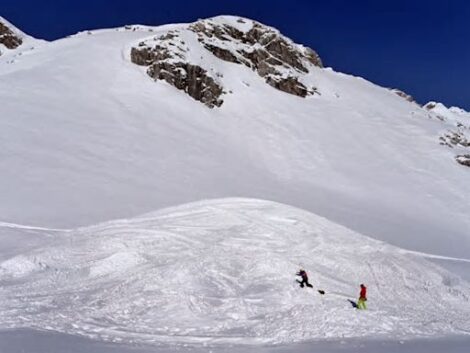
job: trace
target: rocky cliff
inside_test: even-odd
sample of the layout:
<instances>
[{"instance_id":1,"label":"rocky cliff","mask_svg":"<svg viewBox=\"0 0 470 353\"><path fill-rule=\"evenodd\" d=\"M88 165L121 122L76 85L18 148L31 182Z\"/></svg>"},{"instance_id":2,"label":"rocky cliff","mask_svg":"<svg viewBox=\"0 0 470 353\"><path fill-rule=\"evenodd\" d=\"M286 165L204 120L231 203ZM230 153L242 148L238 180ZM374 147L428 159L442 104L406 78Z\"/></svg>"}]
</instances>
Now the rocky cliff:
<instances>
[{"instance_id":1,"label":"rocky cliff","mask_svg":"<svg viewBox=\"0 0 470 353\"><path fill-rule=\"evenodd\" d=\"M318 93L316 87L311 87L302 82L302 76L308 74L312 66L323 67L322 62L318 54L313 50L294 43L272 28L248 19L223 16L199 21L191 24L182 30L170 30L165 34L142 41L131 49L131 59L136 65L148 66L147 72L149 76L156 80L164 80L179 89L184 91L192 97L210 107L220 107L223 103L222 95L226 93L220 79L220 74L210 72L214 69L206 65L209 60L198 60L208 53L219 59L232 64L243 65L257 73L268 84L277 89L300 97L304 97ZM198 55L194 55L193 51L203 51ZM197 48L187 44L193 42Z\"/></svg>"},{"instance_id":2,"label":"rocky cliff","mask_svg":"<svg viewBox=\"0 0 470 353\"><path fill-rule=\"evenodd\" d=\"M23 43L22 38L21 38L17 35L0 19L0 44L3 44L6 48L10 49L14 49L18 47Z\"/></svg>"}]
</instances>

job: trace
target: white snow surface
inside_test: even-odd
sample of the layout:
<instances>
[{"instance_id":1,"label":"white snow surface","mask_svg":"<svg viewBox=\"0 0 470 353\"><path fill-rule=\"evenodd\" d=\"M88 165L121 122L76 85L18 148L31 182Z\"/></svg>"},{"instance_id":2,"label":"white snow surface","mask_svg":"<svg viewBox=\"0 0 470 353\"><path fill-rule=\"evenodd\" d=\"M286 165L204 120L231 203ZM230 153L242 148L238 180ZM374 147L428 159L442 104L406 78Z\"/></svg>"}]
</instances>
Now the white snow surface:
<instances>
[{"instance_id":1,"label":"white snow surface","mask_svg":"<svg viewBox=\"0 0 470 353\"><path fill-rule=\"evenodd\" d=\"M359 337L400 339L470 333L470 284L429 261L419 254L404 252L398 248L362 235L306 211L273 202L249 199L221 199L189 204L130 219L119 220L63 232L40 230L48 239L43 246L25 247L0 261L0 331L22 328L53 331L124 343L169 345L285 344L310 340L339 339ZM347 300L356 300L360 282L368 285L368 311L356 311ZM294 281L296 272L301 266L308 271L314 288L301 289ZM322 297L316 289L322 289L327 292Z\"/></svg>"},{"instance_id":2,"label":"white snow surface","mask_svg":"<svg viewBox=\"0 0 470 353\"><path fill-rule=\"evenodd\" d=\"M446 122L429 118L429 112L364 79L314 67L301 79L320 93L304 99L274 89L248 68L204 54L226 90L222 107L210 109L164 82L155 82L146 75L145 68L130 63L130 48L140 41L164 34L169 30L187 28L186 24L155 27L139 26L83 32L67 38L39 45L33 50L20 51L14 56L0 56L0 167L0 221L56 228L71 228L123 217L130 217L164 207L210 198L241 196L269 199L309 210L362 233L409 249L467 258L470 253L470 182L470 169L457 164L453 150L439 145L439 136L446 128ZM222 16L215 20L233 24L235 18ZM198 52L197 43L188 42L191 51Z\"/></svg>"}]
</instances>

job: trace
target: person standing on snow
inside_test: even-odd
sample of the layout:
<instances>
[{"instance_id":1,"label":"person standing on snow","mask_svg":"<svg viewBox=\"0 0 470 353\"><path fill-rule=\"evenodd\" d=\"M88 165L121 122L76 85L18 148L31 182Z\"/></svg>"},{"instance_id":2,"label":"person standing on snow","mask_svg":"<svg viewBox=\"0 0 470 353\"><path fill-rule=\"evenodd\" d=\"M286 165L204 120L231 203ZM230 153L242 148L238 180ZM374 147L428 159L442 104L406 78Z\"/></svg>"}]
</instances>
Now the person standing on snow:
<instances>
[{"instance_id":1,"label":"person standing on snow","mask_svg":"<svg viewBox=\"0 0 470 353\"><path fill-rule=\"evenodd\" d=\"M298 273L296 273L296 275L301 277L302 279L302 281L296 280L300 285L301 288L303 288L305 284L308 287L313 288L313 286L309 283L308 278L308 276L305 270L301 269L300 269Z\"/></svg>"},{"instance_id":2,"label":"person standing on snow","mask_svg":"<svg viewBox=\"0 0 470 353\"><path fill-rule=\"evenodd\" d=\"M367 299L367 289L365 285L361 283L360 288L361 288L360 293L359 299L357 305L357 309L363 309L363 310L367 309L366 303Z\"/></svg>"}]
</instances>

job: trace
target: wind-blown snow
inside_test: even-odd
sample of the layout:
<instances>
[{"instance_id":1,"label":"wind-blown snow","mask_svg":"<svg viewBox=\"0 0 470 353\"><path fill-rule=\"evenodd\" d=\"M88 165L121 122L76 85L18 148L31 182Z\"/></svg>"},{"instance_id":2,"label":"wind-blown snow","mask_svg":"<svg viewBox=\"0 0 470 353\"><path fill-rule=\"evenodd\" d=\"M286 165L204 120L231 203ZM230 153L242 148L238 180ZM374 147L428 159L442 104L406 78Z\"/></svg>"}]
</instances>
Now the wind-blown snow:
<instances>
[{"instance_id":1,"label":"wind-blown snow","mask_svg":"<svg viewBox=\"0 0 470 353\"><path fill-rule=\"evenodd\" d=\"M361 235L308 212L272 202L244 199L227 199L201 202L161 211L133 219L113 221L91 227L51 234L53 240L46 246L23 251L0 263L0 329L24 328L45 329L115 341L166 344L288 343L329 338L363 337L388 338L443 335L469 332L470 290L468 283L415 254L406 254L397 248ZM359 283L366 283L369 290L369 311L354 310L347 300L356 298ZM326 290L324 297L310 289L300 289L294 281L299 266L306 269L315 288Z\"/></svg>"}]
</instances>

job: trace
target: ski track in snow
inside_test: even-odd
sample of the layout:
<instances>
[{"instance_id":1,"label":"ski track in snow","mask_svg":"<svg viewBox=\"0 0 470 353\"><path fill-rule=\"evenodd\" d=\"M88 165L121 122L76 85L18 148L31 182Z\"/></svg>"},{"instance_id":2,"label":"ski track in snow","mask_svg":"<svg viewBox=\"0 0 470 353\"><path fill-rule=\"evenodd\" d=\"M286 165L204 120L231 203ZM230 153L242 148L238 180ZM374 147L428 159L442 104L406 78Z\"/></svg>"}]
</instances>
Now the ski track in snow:
<instances>
[{"instance_id":1,"label":"ski track in snow","mask_svg":"<svg viewBox=\"0 0 470 353\"><path fill-rule=\"evenodd\" d=\"M451 257L438 255L425 253L423 252L414 251L402 249L400 253L407 254L411 254L424 257L425 258L453 261L457 262L461 262L470 263L470 259L462 258Z\"/></svg>"},{"instance_id":2,"label":"ski track in snow","mask_svg":"<svg viewBox=\"0 0 470 353\"><path fill-rule=\"evenodd\" d=\"M16 224L14 223L4 222L0 222L0 228L4 227L5 228L23 229L34 230L39 230L51 232L61 232L68 231L65 229L49 228L33 226Z\"/></svg>"},{"instance_id":3,"label":"ski track in snow","mask_svg":"<svg viewBox=\"0 0 470 353\"><path fill-rule=\"evenodd\" d=\"M0 262L0 329L24 328L50 330L116 342L184 345L217 344L274 344L316 340L361 337L407 338L411 337L469 333L470 292L468 283L417 255L358 234L305 211L266 201L242 199L229 199L201 202L164 210L132 219L119 220L56 234L47 246L35 248ZM369 299L367 312L354 310L346 299L355 300L361 282L368 284ZM300 289L294 281L299 266L305 267L315 288L327 290L323 297L314 290Z\"/></svg>"}]
</instances>

